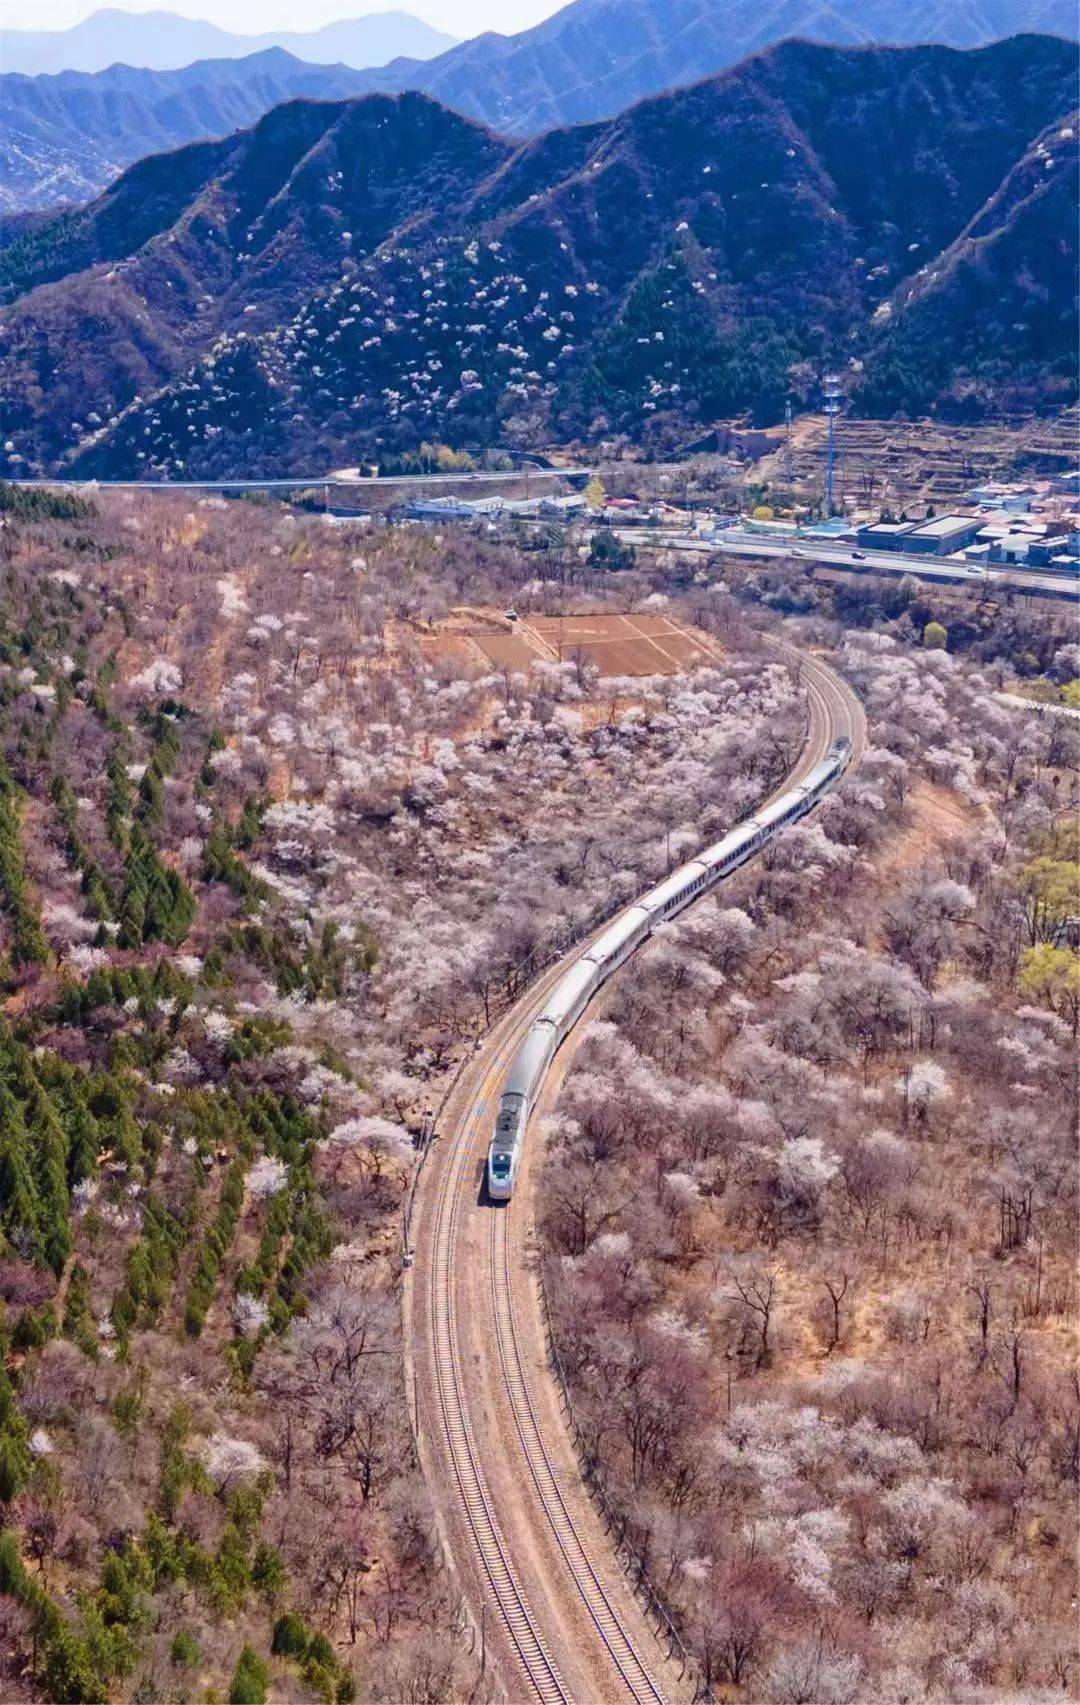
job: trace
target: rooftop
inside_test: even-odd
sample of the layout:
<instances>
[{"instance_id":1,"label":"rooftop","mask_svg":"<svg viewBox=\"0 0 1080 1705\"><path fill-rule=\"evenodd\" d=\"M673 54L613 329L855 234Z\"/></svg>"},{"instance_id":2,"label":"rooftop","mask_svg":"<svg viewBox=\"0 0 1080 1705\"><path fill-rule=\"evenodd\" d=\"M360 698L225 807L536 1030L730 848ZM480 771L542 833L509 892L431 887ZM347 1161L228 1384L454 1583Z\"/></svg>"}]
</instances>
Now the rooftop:
<instances>
[{"instance_id":1,"label":"rooftop","mask_svg":"<svg viewBox=\"0 0 1080 1705\"><path fill-rule=\"evenodd\" d=\"M917 524L912 530L918 536L944 537L954 532L969 530L980 523L977 517L949 514Z\"/></svg>"}]
</instances>

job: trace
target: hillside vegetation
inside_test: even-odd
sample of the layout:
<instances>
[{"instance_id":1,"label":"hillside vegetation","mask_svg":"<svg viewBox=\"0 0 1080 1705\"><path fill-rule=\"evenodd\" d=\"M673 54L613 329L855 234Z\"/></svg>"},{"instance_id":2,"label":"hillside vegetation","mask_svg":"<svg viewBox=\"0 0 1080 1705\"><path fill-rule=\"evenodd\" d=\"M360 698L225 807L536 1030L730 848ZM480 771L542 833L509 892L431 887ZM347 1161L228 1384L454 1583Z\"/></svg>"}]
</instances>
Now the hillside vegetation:
<instances>
[{"instance_id":1,"label":"hillside vegetation","mask_svg":"<svg viewBox=\"0 0 1080 1705\"><path fill-rule=\"evenodd\" d=\"M100 193L121 171L145 156L200 139L222 136L251 123L276 104L302 96L331 99L361 91L362 77L343 66L306 64L277 48L236 60L204 60L169 73L116 64L96 73L65 71L52 76L29 76L10 70L0 76L0 210L29 210L85 202Z\"/></svg>"},{"instance_id":2,"label":"hillside vegetation","mask_svg":"<svg viewBox=\"0 0 1080 1705\"><path fill-rule=\"evenodd\" d=\"M413 1448L400 1346L401 1211L420 1132L456 1065L545 957L774 785L800 747L803 711L798 685L730 617L731 660L658 679L604 680L584 655L497 670L459 634L453 608L555 608L589 572L574 553L544 563L469 539L331 529L275 505L111 496L86 500L0 487L0 1481L1 1697L59 1702L199 1698L401 1702L488 1699L439 1550Z\"/></svg>"},{"instance_id":3,"label":"hillside vegetation","mask_svg":"<svg viewBox=\"0 0 1080 1705\"><path fill-rule=\"evenodd\" d=\"M506 135L524 136L613 116L644 97L714 75L787 36L841 45L933 42L966 49L1019 31L1075 37L1076 17L1066 0L999 0L970 7L932 0L900 10L891 0L837 0L825 9L812 0L789 0L768 8L747 0L575 0L539 25L509 37L490 31L454 46L407 14L381 13L308 33L242 37L157 11L148 29L130 14L104 11L69 32L0 31L0 59L9 75L0 78L0 209L46 207L87 198L101 189L127 164L154 150L224 134L294 95L331 99L345 94L418 90ZM184 67L172 73L134 67Z\"/></svg>"},{"instance_id":4,"label":"hillside vegetation","mask_svg":"<svg viewBox=\"0 0 1080 1705\"><path fill-rule=\"evenodd\" d=\"M839 644L839 663L867 703L870 745L863 761L809 823L786 830L756 863L651 943L591 1026L551 1119L540 1193L547 1295L585 1459L706 1682L726 1696L778 1705L885 1705L1073 1695L1077 1676L1073 1537L1080 1448L1075 1359L1077 1201L1075 1107L1080 961L1062 926L1077 904L1076 730L1019 714L994 698L995 673L878 631L850 635L808 618L804 641ZM1080 659L1068 644L1057 656L1066 674Z\"/></svg>"},{"instance_id":5,"label":"hillside vegetation","mask_svg":"<svg viewBox=\"0 0 1080 1705\"><path fill-rule=\"evenodd\" d=\"M0 322L7 469L64 468L87 474L306 472L439 439L458 447L515 446L622 431L658 447L681 441L694 425L744 409L774 420L787 393L813 404L823 367L840 365L857 410L939 409L965 415L1065 402L1074 392L1074 51L1061 40L1023 37L966 54L939 48L841 50L787 42L716 80L641 104L610 123L554 132L518 148L418 95L279 107L247 134L140 163L91 206L34 226L0 253L0 281L11 301Z\"/></svg>"}]
</instances>

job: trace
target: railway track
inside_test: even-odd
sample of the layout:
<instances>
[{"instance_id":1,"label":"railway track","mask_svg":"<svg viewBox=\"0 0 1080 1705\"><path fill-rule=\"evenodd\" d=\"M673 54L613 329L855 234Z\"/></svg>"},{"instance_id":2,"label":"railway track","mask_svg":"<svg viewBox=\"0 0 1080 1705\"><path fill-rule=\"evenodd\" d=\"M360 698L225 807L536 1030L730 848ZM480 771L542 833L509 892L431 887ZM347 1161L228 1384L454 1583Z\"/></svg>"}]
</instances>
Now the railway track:
<instances>
[{"instance_id":1,"label":"railway track","mask_svg":"<svg viewBox=\"0 0 1080 1705\"><path fill-rule=\"evenodd\" d=\"M440 1198L436 1234L436 1281L432 1289L432 1326L440 1400L458 1491L472 1530L487 1579L508 1632L537 1698L546 1702L569 1702L556 1666L539 1635L515 1571L480 1470L477 1450L462 1397L453 1285L449 1269L455 1220L459 1204L461 1174L467 1164L468 1146L462 1143ZM495 1057L501 1065L502 1053Z\"/></svg>"},{"instance_id":2,"label":"railway track","mask_svg":"<svg viewBox=\"0 0 1080 1705\"><path fill-rule=\"evenodd\" d=\"M567 1565L578 1586L597 1631L629 1693L638 1700L664 1705L665 1696L638 1654L608 1594L565 1499L545 1445L527 1382L513 1303L507 1211L492 1212L489 1249L493 1303L503 1374L513 1407L518 1436L529 1471Z\"/></svg>"},{"instance_id":3,"label":"railway track","mask_svg":"<svg viewBox=\"0 0 1080 1705\"><path fill-rule=\"evenodd\" d=\"M407 1335L416 1384L421 1458L435 1497L444 1542L459 1569L488 1657L487 1606L496 1611L491 1651L508 1698L581 1703L628 1698L647 1705L692 1698L632 1591L590 1501L553 1394L537 1297L525 1250L535 1172L535 1137L527 1149L527 1166L509 1208L493 1210L483 1199L483 1166L490 1126L506 1066L529 1026L579 947L547 971L494 1029L461 1079L445 1113L443 1135L423 1181L417 1218L416 1259L408 1284ZM798 660L807 697L807 734L803 753L785 788L812 766L841 732L851 736L856 760L865 741L862 714L852 692L825 664L780 645L788 661ZM564 1057L573 1051L573 1035L564 1043Z\"/></svg>"}]
</instances>

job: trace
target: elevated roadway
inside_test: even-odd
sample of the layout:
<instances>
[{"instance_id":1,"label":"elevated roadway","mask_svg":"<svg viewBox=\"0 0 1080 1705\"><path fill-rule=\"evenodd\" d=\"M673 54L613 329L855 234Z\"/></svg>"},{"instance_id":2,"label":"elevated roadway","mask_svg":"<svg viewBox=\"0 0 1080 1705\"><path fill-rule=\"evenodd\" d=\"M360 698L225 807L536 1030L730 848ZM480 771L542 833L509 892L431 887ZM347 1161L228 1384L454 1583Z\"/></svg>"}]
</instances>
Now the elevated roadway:
<instances>
[{"instance_id":1,"label":"elevated roadway","mask_svg":"<svg viewBox=\"0 0 1080 1705\"><path fill-rule=\"evenodd\" d=\"M711 555L801 560L854 573L871 571L918 578L945 585L966 586L989 592L1006 588L1018 593L1080 601L1080 561L1075 572L1050 573L1015 565L992 565L975 573L962 564L944 558L885 551L862 551L848 544L834 544L808 538L772 539L730 530L710 537L688 534L663 534L644 528L620 528L616 535L626 543L662 550L672 550L705 558Z\"/></svg>"}]
</instances>

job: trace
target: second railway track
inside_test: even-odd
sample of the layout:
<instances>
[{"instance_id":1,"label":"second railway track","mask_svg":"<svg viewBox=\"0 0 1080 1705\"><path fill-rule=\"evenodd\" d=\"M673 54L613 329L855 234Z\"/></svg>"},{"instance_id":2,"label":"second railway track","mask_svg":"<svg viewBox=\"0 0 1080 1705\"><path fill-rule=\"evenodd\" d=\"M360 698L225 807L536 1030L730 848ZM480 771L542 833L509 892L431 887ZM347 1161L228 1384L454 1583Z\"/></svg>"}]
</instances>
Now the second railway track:
<instances>
[{"instance_id":1,"label":"second railway track","mask_svg":"<svg viewBox=\"0 0 1080 1705\"><path fill-rule=\"evenodd\" d=\"M523 1669L538 1699L559 1703L569 1700L556 1666L537 1631L529 1606L519 1583L486 1486L461 1389L461 1371L451 1261L455 1217L458 1210L461 1176L468 1159L468 1145L460 1144L439 1199L435 1246L436 1267L431 1293L433 1337L440 1404L456 1484L492 1594ZM496 1069L501 1062L501 1053L496 1056Z\"/></svg>"},{"instance_id":2,"label":"second railway track","mask_svg":"<svg viewBox=\"0 0 1080 1705\"><path fill-rule=\"evenodd\" d=\"M520 1445L532 1479L562 1553L597 1630L628 1692L636 1699L662 1705L666 1697L646 1667L620 1619L560 1488L558 1476L545 1445L529 1389L514 1312L508 1224L511 1207L492 1212L489 1245L493 1306L503 1373L513 1409Z\"/></svg>"}]
</instances>

